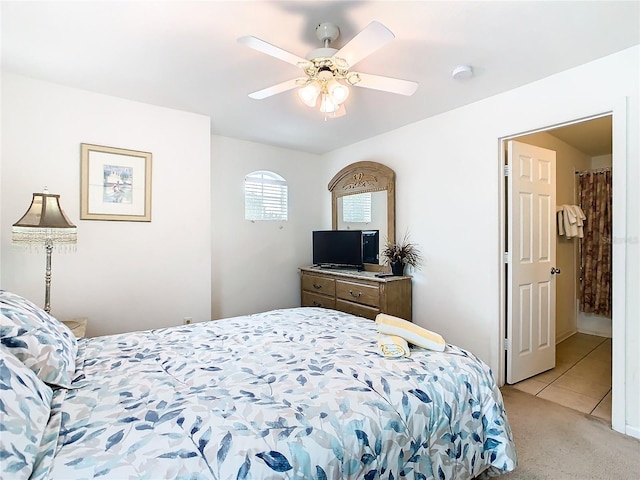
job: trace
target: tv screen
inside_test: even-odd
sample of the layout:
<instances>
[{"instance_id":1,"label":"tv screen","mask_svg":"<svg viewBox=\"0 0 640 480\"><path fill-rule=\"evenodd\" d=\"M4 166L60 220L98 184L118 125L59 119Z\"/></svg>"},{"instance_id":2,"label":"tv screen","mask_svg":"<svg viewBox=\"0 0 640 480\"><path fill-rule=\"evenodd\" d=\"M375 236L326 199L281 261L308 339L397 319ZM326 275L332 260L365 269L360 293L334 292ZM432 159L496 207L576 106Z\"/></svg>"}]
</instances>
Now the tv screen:
<instances>
[{"instance_id":1,"label":"tv screen","mask_svg":"<svg viewBox=\"0 0 640 480\"><path fill-rule=\"evenodd\" d=\"M375 264L379 264L379 230L370 230L362 232L363 256L363 263Z\"/></svg>"},{"instance_id":2,"label":"tv screen","mask_svg":"<svg viewBox=\"0 0 640 480\"><path fill-rule=\"evenodd\" d=\"M340 266L361 267L363 263L363 253L362 230L326 230L324 231L313 231L313 264L324 266Z\"/></svg>"}]
</instances>

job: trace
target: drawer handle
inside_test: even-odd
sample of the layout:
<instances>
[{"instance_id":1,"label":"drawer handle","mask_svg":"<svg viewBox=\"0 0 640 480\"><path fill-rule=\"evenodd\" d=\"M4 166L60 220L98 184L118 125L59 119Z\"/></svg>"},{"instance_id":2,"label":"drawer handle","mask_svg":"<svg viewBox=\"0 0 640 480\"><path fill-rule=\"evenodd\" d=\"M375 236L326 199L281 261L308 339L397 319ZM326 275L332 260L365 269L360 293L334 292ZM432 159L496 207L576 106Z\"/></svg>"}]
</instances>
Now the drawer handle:
<instances>
[{"instance_id":1,"label":"drawer handle","mask_svg":"<svg viewBox=\"0 0 640 480\"><path fill-rule=\"evenodd\" d=\"M315 283L313 283L312 286L316 289L321 289L322 287L323 286Z\"/></svg>"},{"instance_id":2,"label":"drawer handle","mask_svg":"<svg viewBox=\"0 0 640 480\"><path fill-rule=\"evenodd\" d=\"M351 290L350 289L349 294L353 297L358 298L362 296L362 294L361 292L355 293Z\"/></svg>"},{"instance_id":3,"label":"drawer handle","mask_svg":"<svg viewBox=\"0 0 640 480\"><path fill-rule=\"evenodd\" d=\"M323 307L323 304L316 301L313 301L313 306L318 307Z\"/></svg>"}]
</instances>

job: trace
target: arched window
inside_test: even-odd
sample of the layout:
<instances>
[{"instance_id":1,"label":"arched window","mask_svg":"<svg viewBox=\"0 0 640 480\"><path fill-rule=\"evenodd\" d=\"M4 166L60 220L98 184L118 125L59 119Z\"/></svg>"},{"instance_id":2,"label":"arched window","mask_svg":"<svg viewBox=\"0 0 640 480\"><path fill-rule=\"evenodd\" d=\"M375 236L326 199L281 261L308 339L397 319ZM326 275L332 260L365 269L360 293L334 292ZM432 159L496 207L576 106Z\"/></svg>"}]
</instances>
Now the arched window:
<instances>
[{"instance_id":1,"label":"arched window","mask_svg":"<svg viewBox=\"0 0 640 480\"><path fill-rule=\"evenodd\" d=\"M288 187L285 179L274 172L266 171L256 171L245 176L245 219L253 221L258 220L273 220L286 221L288 218Z\"/></svg>"}]
</instances>

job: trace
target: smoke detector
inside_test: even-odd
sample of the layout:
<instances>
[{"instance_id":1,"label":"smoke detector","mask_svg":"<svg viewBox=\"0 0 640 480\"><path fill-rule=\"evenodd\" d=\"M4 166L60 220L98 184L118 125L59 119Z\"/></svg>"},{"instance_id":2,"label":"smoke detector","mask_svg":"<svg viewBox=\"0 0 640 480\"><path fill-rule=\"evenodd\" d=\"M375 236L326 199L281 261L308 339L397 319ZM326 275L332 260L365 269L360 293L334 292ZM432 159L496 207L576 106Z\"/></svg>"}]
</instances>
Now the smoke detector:
<instances>
[{"instance_id":1,"label":"smoke detector","mask_svg":"<svg viewBox=\"0 0 640 480\"><path fill-rule=\"evenodd\" d=\"M453 79L460 80L465 80L471 78L473 75L473 70L471 66L467 65L459 65L453 69L451 74Z\"/></svg>"}]
</instances>

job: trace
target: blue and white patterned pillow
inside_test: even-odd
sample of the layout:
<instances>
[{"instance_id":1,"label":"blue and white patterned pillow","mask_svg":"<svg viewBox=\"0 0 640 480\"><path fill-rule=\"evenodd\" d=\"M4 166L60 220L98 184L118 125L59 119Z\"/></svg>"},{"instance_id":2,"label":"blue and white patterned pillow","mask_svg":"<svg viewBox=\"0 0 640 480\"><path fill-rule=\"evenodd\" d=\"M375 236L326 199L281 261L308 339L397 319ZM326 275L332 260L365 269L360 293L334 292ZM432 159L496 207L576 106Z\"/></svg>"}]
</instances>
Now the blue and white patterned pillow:
<instances>
[{"instance_id":1,"label":"blue and white patterned pillow","mask_svg":"<svg viewBox=\"0 0 640 480\"><path fill-rule=\"evenodd\" d=\"M38 379L35 373L28 368L17 358L6 349L0 345L0 459L3 477L20 480L29 478L33 470L50 414L50 407L53 393L51 388Z\"/></svg>"},{"instance_id":2,"label":"blue and white patterned pillow","mask_svg":"<svg viewBox=\"0 0 640 480\"><path fill-rule=\"evenodd\" d=\"M6 291L0 290L0 343L8 349L43 381L53 386L69 387L76 368L77 345L75 336L65 325L29 301L18 295Z\"/></svg>"}]
</instances>

